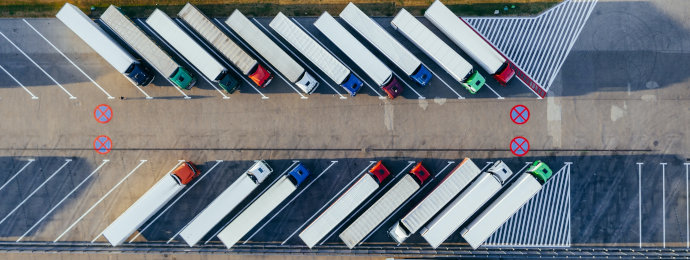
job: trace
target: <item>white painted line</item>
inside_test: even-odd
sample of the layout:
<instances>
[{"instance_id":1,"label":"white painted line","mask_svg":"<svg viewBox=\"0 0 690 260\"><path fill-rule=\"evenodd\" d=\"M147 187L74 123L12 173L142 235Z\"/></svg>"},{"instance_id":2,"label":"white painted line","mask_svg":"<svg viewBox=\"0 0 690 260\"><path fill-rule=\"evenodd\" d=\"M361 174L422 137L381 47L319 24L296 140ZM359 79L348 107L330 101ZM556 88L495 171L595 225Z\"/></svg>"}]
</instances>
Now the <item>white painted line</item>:
<instances>
[{"instance_id":1,"label":"white painted line","mask_svg":"<svg viewBox=\"0 0 690 260\"><path fill-rule=\"evenodd\" d=\"M685 173L686 181L686 248L690 248L690 203L688 199L690 195L689 190L688 179L689 169L690 163L683 163L686 167L686 175Z\"/></svg>"},{"instance_id":2,"label":"white painted line","mask_svg":"<svg viewBox=\"0 0 690 260\"><path fill-rule=\"evenodd\" d=\"M642 167L643 163L637 162L638 168L638 213L639 227L638 231L639 237L639 248L642 248L642 221L641 216L642 218L641 209L641 175Z\"/></svg>"},{"instance_id":3,"label":"white painted line","mask_svg":"<svg viewBox=\"0 0 690 260\"><path fill-rule=\"evenodd\" d=\"M247 77L242 77L244 81L258 93L263 97L260 98L265 99L269 99L269 97L265 95L256 87L254 82L250 82L250 81L245 78ZM225 26L226 25L216 18L212 20L215 21L217 26L219 26L223 32L224 31L228 32L231 30ZM235 66L231 66L235 72L236 71L238 74L242 75L242 73L238 71L233 67Z\"/></svg>"},{"instance_id":4,"label":"white painted line","mask_svg":"<svg viewBox=\"0 0 690 260\"><path fill-rule=\"evenodd\" d=\"M75 192L89 179L110 160L104 159L100 165L86 177L66 195L55 205L45 214L34 224L24 233L15 241L19 242L26 236L37 226L49 215L58 207L70 196Z\"/></svg>"},{"instance_id":5,"label":"white painted line","mask_svg":"<svg viewBox=\"0 0 690 260\"><path fill-rule=\"evenodd\" d=\"M153 35L155 37L185 62L187 66L191 68L196 72L198 77L202 78L215 88L211 82L192 65L190 64L188 60L184 57L175 49L171 46L163 39L153 30L145 23L140 20L142 19L137 19L134 21L139 22L139 24L149 32L149 35ZM171 86L183 95L185 99L192 99L190 97L168 78L164 75L166 79L171 85Z\"/></svg>"},{"instance_id":6,"label":"white painted line","mask_svg":"<svg viewBox=\"0 0 690 260\"><path fill-rule=\"evenodd\" d=\"M69 159L65 159L65 163L60 167L52 174L37 187L23 200L13 209L1 220L0 219L0 224L4 223L10 216L14 213L39 190L58 173L70 162L73 160Z\"/></svg>"},{"instance_id":7,"label":"white painted line","mask_svg":"<svg viewBox=\"0 0 690 260\"><path fill-rule=\"evenodd\" d=\"M329 82L323 78L317 71L312 68L308 67L306 62L299 57L298 55L293 52L272 33L259 22L255 19L257 18L252 18L255 24L259 26L266 33L271 37L273 41L281 45L285 51L289 52L292 56L292 57L297 59L301 62L304 67L309 68L314 75L320 79L322 83L327 85L328 86L337 94L338 94L340 99L347 99L347 97L338 92L336 88L330 84L326 83ZM338 84L337 81L336 84Z\"/></svg>"},{"instance_id":8,"label":"white painted line","mask_svg":"<svg viewBox=\"0 0 690 260\"><path fill-rule=\"evenodd\" d=\"M0 191L6 187L6 185L7 185L16 177L30 165L28 164L30 164L36 160L34 159L28 159L28 162L17 172L11 177L1 186L0 187Z\"/></svg>"},{"instance_id":9,"label":"white painted line","mask_svg":"<svg viewBox=\"0 0 690 260\"><path fill-rule=\"evenodd\" d=\"M261 191L261 193L256 196L239 211L237 215L232 218L231 220L226 223L215 233L207 240L204 243L204 245L208 243L212 239L215 237L236 218L248 207L252 204L271 187L279 180L281 179L280 177L286 174L295 164L299 163L299 161L293 159L293 163L288 167L282 173L276 177L274 181ZM168 244L170 241L169 239Z\"/></svg>"},{"instance_id":10,"label":"white painted line","mask_svg":"<svg viewBox=\"0 0 690 260\"><path fill-rule=\"evenodd\" d=\"M175 200L168 204L168 206L159 213L158 213L156 217L152 220L133 237L128 243L132 243L136 239L165 213L178 201L198 183L205 177L209 175L223 160L216 160L216 163L210 168L201 176L192 183L189 187L185 189L183 193L178 196Z\"/></svg>"},{"instance_id":11,"label":"white painted line","mask_svg":"<svg viewBox=\"0 0 690 260\"><path fill-rule=\"evenodd\" d=\"M532 71L527 68L531 67L533 59L536 54L538 45L545 40L544 37L552 18L554 15L553 11L544 18L541 18L537 32L534 37L528 44L526 49L528 52L526 53L525 62L523 66L527 71Z\"/></svg>"},{"instance_id":12,"label":"white painted line","mask_svg":"<svg viewBox=\"0 0 690 260\"><path fill-rule=\"evenodd\" d=\"M266 67L270 68L274 75L276 75L279 77L291 88L299 95L301 99L308 99L308 97L304 96L301 91L294 87L294 84L288 80L277 70L267 61L259 54L252 49L249 45L245 43L243 39L237 35L234 31L227 28L225 24L221 25L226 28L230 36L234 38L236 42L240 43L248 51L263 63ZM219 20L216 18L217 22Z\"/></svg>"},{"instance_id":13,"label":"white painted line","mask_svg":"<svg viewBox=\"0 0 690 260\"><path fill-rule=\"evenodd\" d=\"M140 163L130 172L121 180L114 186L102 197L94 204L83 214L75 221L65 230L52 242L56 242L61 238L68 232L79 222L98 205L111 193L120 185L131 175L142 165L148 160L140 160Z\"/></svg>"},{"instance_id":14,"label":"white painted line","mask_svg":"<svg viewBox=\"0 0 690 260\"><path fill-rule=\"evenodd\" d=\"M46 38L25 19L22 19L27 25L43 39L61 55L68 61L76 68L85 76L96 86L104 93L106 94L108 99L114 99L114 97L112 96L105 90L94 80L87 74L69 58L54 45Z\"/></svg>"},{"instance_id":15,"label":"white painted line","mask_svg":"<svg viewBox=\"0 0 690 260\"><path fill-rule=\"evenodd\" d=\"M497 99L504 99L504 97L500 96L496 91L487 84L485 83L484 85L488 88L495 94L497 95Z\"/></svg>"},{"instance_id":16,"label":"white painted line","mask_svg":"<svg viewBox=\"0 0 690 260\"><path fill-rule=\"evenodd\" d=\"M30 94L32 99L38 99L38 97L36 96L31 92L20 82L13 76L2 66L0 64L0 69L2 70L11 78L19 85L28 93Z\"/></svg>"},{"instance_id":17,"label":"white painted line","mask_svg":"<svg viewBox=\"0 0 690 260\"><path fill-rule=\"evenodd\" d=\"M667 164L668 163L659 163L662 167L662 227L663 233L663 248L666 248L666 234L665 215L666 217L665 210L665 168Z\"/></svg>"},{"instance_id":18,"label":"white painted line","mask_svg":"<svg viewBox=\"0 0 690 260\"><path fill-rule=\"evenodd\" d=\"M286 203L282 203L285 205L279 210L261 226L241 244L246 244L246 241L247 242L261 230L272 220L289 205L299 196L306 190L319 178L324 175L324 173L330 169L334 164L338 162L339 161L331 161L331 164L327 166L324 170L305 187L289 201Z\"/></svg>"},{"instance_id":19,"label":"white painted line","mask_svg":"<svg viewBox=\"0 0 690 260\"><path fill-rule=\"evenodd\" d=\"M215 51L215 49L207 45L205 41L198 36L196 32L192 30L183 22L182 22L178 19L173 19L174 21L182 27L188 32L188 35L190 35L196 39L199 43L203 44L206 48L206 50L208 50L218 58L218 54ZM211 84L212 87L221 94L223 99L231 99L225 93L213 84ZM216 59L218 60L225 62L223 58L219 58L221 59ZM228 66L232 68L234 66Z\"/></svg>"},{"instance_id":20,"label":"white painted line","mask_svg":"<svg viewBox=\"0 0 690 260\"><path fill-rule=\"evenodd\" d=\"M556 28L559 30L552 28L551 31L547 37L548 41L547 46L544 47L545 50L542 54L542 58L540 62L536 65L535 70L535 74L539 75L539 82L543 82L546 75L547 77L545 70L547 66L551 64L551 61L555 60L554 54L557 49L557 46L559 46L560 41L566 38L566 33L571 27L570 23L566 25L574 15L572 13L572 8L576 5L568 5L563 12L558 15Z\"/></svg>"},{"instance_id":21,"label":"white painted line","mask_svg":"<svg viewBox=\"0 0 690 260\"><path fill-rule=\"evenodd\" d=\"M318 210L306 221L299 227L286 239L280 244L283 245L299 231L308 223L310 223L312 219L316 217L326 206L330 205L330 203L342 193L346 188L350 187L351 184L358 179L357 177L361 176L364 172L368 170L376 161L370 161L369 165L366 167L358 174L346 185L339 191L326 203Z\"/></svg>"},{"instance_id":22,"label":"white painted line","mask_svg":"<svg viewBox=\"0 0 690 260\"><path fill-rule=\"evenodd\" d=\"M49 74L41 67L30 57L5 35L4 33L0 32L0 35L3 37L13 46L21 53L49 78L66 93L68 94L70 99L77 99L59 83Z\"/></svg>"},{"instance_id":23,"label":"white painted line","mask_svg":"<svg viewBox=\"0 0 690 260\"><path fill-rule=\"evenodd\" d=\"M454 93L458 96L458 99L466 99L462 96L453 88L441 78L438 74L431 70L431 68L422 62L420 60L420 63L424 66L433 74L435 78L439 80L448 88ZM428 85L427 87L429 87Z\"/></svg>"},{"instance_id":24,"label":"white painted line","mask_svg":"<svg viewBox=\"0 0 690 260\"><path fill-rule=\"evenodd\" d=\"M319 245L323 245L328 239L340 230L344 224L346 224L350 219L356 215L365 208L369 208L369 203L374 199L379 197L378 195L390 185L402 174L415 162L408 161L408 165L402 170L394 176L389 179L387 184L379 188L378 191L365 202L361 204L355 212L351 214L334 229L330 233Z\"/></svg>"},{"instance_id":25,"label":"white painted line","mask_svg":"<svg viewBox=\"0 0 690 260\"><path fill-rule=\"evenodd\" d=\"M418 99L427 99L423 96L413 88L413 87L403 80L403 78L401 77L396 73L392 70L391 71L395 77L397 77L399 82L401 82L410 89L416 94L418 95Z\"/></svg>"},{"instance_id":26,"label":"white painted line","mask_svg":"<svg viewBox=\"0 0 690 260\"><path fill-rule=\"evenodd\" d=\"M531 51L527 60L525 64L525 69L529 71L534 72L534 68L535 63L539 62L539 57L541 53L537 51L542 49L544 43L549 40L548 35L551 31L556 19L558 16L556 12L552 12L544 21L543 27L539 28L539 34L535 41L530 44L530 49Z\"/></svg>"},{"instance_id":27,"label":"white painted line","mask_svg":"<svg viewBox=\"0 0 690 260\"><path fill-rule=\"evenodd\" d=\"M356 76L366 85L379 96L379 99L385 99L388 98L382 95L373 87L369 84L365 82L364 78L359 75L353 70L345 63L331 51L313 35L295 19L291 18L296 25L297 25L313 39L318 43L328 52L336 59L340 62L347 68Z\"/></svg>"}]
</instances>

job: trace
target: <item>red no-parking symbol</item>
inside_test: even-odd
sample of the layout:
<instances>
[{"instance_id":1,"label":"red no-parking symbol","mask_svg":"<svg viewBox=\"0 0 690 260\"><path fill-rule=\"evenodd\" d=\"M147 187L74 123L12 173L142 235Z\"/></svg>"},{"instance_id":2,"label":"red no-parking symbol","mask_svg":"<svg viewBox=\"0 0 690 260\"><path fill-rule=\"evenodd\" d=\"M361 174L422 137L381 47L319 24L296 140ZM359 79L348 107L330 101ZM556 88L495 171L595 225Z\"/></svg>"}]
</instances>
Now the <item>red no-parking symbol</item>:
<instances>
[{"instance_id":1,"label":"red no-parking symbol","mask_svg":"<svg viewBox=\"0 0 690 260\"><path fill-rule=\"evenodd\" d=\"M96 138L93 143L94 149L97 153L102 154L106 154L111 151L112 147L112 141L108 136L102 135L97 137Z\"/></svg>"},{"instance_id":2,"label":"red no-parking symbol","mask_svg":"<svg viewBox=\"0 0 690 260\"><path fill-rule=\"evenodd\" d=\"M526 123L529 119L530 115L530 113L527 107L523 105L516 105L511 109L510 114L511 119L514 123L518 124L522 124Z\"/></svg>"},{"instance_id":3,"label":"red no-parking symbol","mask_svg":"<svg viewBox=\"0 0 690 260\"><path fill-rule=\"evenodd\" d=\"M529 143L528 141L525 137L519 136L511 140L510 145L511 152L516 156L520 157L523 156L527 154L529 150Z\"/></svg>"},{"instance_id":4,"label":"red no-parking symbol","mask_svg":"<svg viewBox=\"0 0 690 260\"><path fill-rule=\"evenodd\" d=\"M103 124L107 123L112 119L113 113L111 107L105 104L101 104L96 107L94 111L94 117L99 123L103 123Z\"/></svg>"}]
</instances>

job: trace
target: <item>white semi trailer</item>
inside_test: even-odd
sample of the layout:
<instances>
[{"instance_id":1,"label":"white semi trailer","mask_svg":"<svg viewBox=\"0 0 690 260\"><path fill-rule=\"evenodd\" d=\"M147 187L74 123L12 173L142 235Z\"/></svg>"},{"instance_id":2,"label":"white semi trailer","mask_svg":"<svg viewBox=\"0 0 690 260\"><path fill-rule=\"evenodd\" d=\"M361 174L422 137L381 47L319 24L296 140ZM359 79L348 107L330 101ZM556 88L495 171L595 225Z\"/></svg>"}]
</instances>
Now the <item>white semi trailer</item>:
<instances>
[{"instance_id":1,"label":"white semi trailer","mask_svg":"<svg viewBox=\"0 0 690 260\"><path fill-rule=\"evenodd\" d=\"M470 184L481 171L469 158L466 158L457 166L420 202L406 215L399 221L394 224L388 231L390 236L398 243L403 243L408 237L416 232L468 185Z\"/></svg>"},{"instance_id":2,"label":"white semi trailer","mask_svg":"<svg viewBox=\"0 0 690 260\"><path fill-rule=\"evenodd\" d=\"M510 186L464 229L461 232L462 237L466 240L473 249L478 248L487 239L526 203L536 194L541 190L543 186L552 175L552 171L546 164L541 161L535 161L528 170L515 180Z\"/></svg>"},{"instance_id":3,"label":"white semi trailer","mask_svg":"<svg viewBox=\"0 0 690 260\"><path fill-rule=\"evenodd\" d=\"M66 3L55 16L85 42L119 72L127 76L130 80L138 85L144 86L150 83L154 79L154 75L148 67L141 63L125 50L117 43L101 28L78 8L72 4Z\"/></svg>"},{"instance_id":4,"label":"white semi trailer","mask_svg":"<svg viewBox=\"0 0 690 260\"><path fill-rule=\"evenodd\" d=\"M471 57L483 68L495 78L500 84L505 85L515 74L515 72L503 56L461 18L457 16L439 0L437 0L425 11L424 16L442 32Z\"/></svg>"},{"instance_id":5,"label":"white semi trailer","mask_svg":"<svg viewBox=\"0 0 690 260\"><path fill-rule=\"evenodd\" d=\"M257 161L227 188L202 211L190 222L186 225L179 234L190 247L195 245L216 225L237 206L255 189L273 172L269 165L264 161Z\"/></svg>"},{"instance_id":6,"label":"white semi trailer","mask_svg":"<svg viewBox=\"0 0 690 260\"><path fill-rule=\"evenodd\" d=\"M368 16L354 4L351 1L340 14L339 16L382 53L414 81L421 86L427 86L432 78L432 73L422 64L420 60L416 57L408 50L387 32L376 22Z\"/></svg>"},{"instance_id":7,"label":"white semi trailer","mask_svg":"<svg viewBox=\"0 0 690 260\"><path fill-rule=\"evenodd\" d=\"M415 45L431 58L472 94L476 93L485 83L485 78L475 71L470 63L469 63L412 15L404 9L401 9L391 22L391 25Z\"/></svg>"},{"instance_id":8,"label":"white semi trailer","mask_svg":"<svg viewBox=\"0 0 690 260\"><path fill-rule=\"evenodd\" d=\"M344 88L351 96L355 96L364 83L346 67L293 22L288 17L279 12L269 25L277 33L299 52L317 67L327 76L337 84Z\"/></svg>"},{"instance_id":9,"label":"white semi trailer","mask_svg":"<svg viewBox=\"0 0 690 260\"><path fill-rule=\"evenodd\" d=\"M325 12L314 22L314 26L319 30L347 56L371 78L378 86L384 90L389 98L392 99L402 94L403 89L398 80L393 74L391 70L384 64L372 53L365 47L327 12Z\"/></svg>"},{"instance_id":10,"label":"white semi trailer","mask_svg":"<svg viewBox=\"0 0 690 260\"><path fill-rule=\"evenodd\" d=\"M299 64L293 59L246 17L239 11L239 10L235 10L225 22L226 24L251 46L274 67L291 82L301 89L305 94L312 94L317 87L319 83Z\"/></svg>"},{"instance_id":11,"label":"white semi trailer","mask_svg":"<svg viewBox=\"0 0 690 260\"><path fill-rule=\"evenodd\" d=\"M127 17L121 11L118 7L111 5L100 17L101 21L105 24L126 43L162 75L165 76L178 87L181 89L190 89L196 82L196 78L186 69L179 65Z\"/></svg>"},{"instance_id":12,"label":"white semi trailer","mask_svg":"<svg viewBox=\"0 0 690 260\"><path fill-rule=\"evenodd\" d=\"M421 236L435 249L448 238L453 233L457 230L501 189L504 183L512 176L512 172L506 164L501 161L496 161L488 170L484 172L466 189L429 223L420 232Z\"/></svg>"}]
</instances>

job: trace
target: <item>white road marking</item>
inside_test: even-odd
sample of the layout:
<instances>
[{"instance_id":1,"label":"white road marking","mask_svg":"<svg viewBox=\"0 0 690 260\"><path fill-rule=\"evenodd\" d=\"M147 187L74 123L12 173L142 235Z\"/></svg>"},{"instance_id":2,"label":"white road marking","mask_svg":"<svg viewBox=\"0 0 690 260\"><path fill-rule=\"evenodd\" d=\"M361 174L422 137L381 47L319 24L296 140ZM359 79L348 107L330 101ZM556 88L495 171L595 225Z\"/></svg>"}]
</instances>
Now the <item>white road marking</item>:
<instances>
[{"instance_id":1,"label":"white road marking","mask_svg":"<svg viewBox=\"0 0 690 260\"><path fill-rule=\"evenodd\" d=\"M295 19L291 18L296 25L297 25L313 39L318 43L328 52L336 59L340 62L347 68L357 77L368 87L373 91L379 96L379 99L386 99L386 97L382 95L373 87L369 84L365 82L365 80L353 70L345 63L331 51L313 35Z\"/></svg>"},{"instance_id":2,"label":"white road marking","mask_svg":"<svg viewBox=\"0 0 690 260\"><path fill-rule=\"evenodd\" d=\"M102 197L94 204L83 214L65 230L52 242L56 242L61 238L68 232L79 222L88 214L98 205L111 193L120 185L130 176L142 165L148 160L140 160L140 163L130 172L121 180L114 186Z\"/></svg>"},{"instance_id":3,"label":"white road marking","mask_svg":"<svg viewBox=\"0 0 690 260\"><path fill-rule=\"evenodd\" d=\"M665 215L666 217L665 210L665 168L667 164L668 163L659 163L662 167L662 216L663 244L663 248L666 248L666 228Z\"/></svg>"},{"instance_id":4,"label":"white road marking","mask_svg":"<svg viewBox=\"0 0 690 260\"><path fill-rule=\"evenodd\" d=\"M4 223L10 216L14 213L39 190L58 173L70 162L73 160L69 159L65 159L65 163L60 167L52 174L37 187L23 200L13 209L1 220L0 219L0 224Z\"/></svg>"},{"instance_id":5,"label":"white road marking","mask_svg":"<svg viewBox=\"0 0 690 260\"><path fill-rule=\"evenodd\" d=\"M410 89L416 94L418 95L418 99L427 99L423 96L413 88L413 87L403 80L403 78L401 77L396 73L392 70L391 71L394 76L398 78L399 82L401 82Z\"/></svg>"},{"instance_id":6,"label":"white road marking","mask_svg":"<svg viewBox=\"0 0 690 260\"><path fill-rule=\"evenodd\" d=\"M497 95L497 99L504 99L504 97L500 96L496 91L487 84L485 83L484 85L495 94Z\"/></svg>"},{"instance_id":7,"label":"white road marking","mask_svg":"<svg viewBox=\"0 0 690 260\"><path fill-rule=\"evenodd\" d=\"M641 201L641 175L642 167L643 163L637 162L638 168L638 213L639 227L638 231L639 237L639 248L642 248L642 226Z\"/></svg>"},{"instance_id":8,"label":"white road marking","mask_svg":"<svg viewBox=\"0 0 690 260\"><path fill-rule=\"evenodd\" d=\"M326 203L318 210L306 221L299 227L286 239L280 244L283 245L299 231L308 223L314 218L327 206L336 198L347 188L355 181L359 179L358 177L360 176L372 166L377 161L370 161L369 165L366 167L358 174L346 185L339 191Z\"/></svg>"},{"instance_id":9,"label":"white road marking","mask_svg":"<svg viewBox=\"0 0 690 260\"><path fill-rule=\"evenodd\" d=\"M0 187L0 191L6 187L9 183L23 171L33 162L36 160L34 159L28 159L28 162L17 172L11 177L1 186Z\"/></svg>"},{"instance_id":10,"label":"white road marking","mask_svg":"<svg viewBox=\"0 0 690 260\"><path fill-rule=\"evenodd\" d=\"M144 28L149 31L149 35L153 35L155 37L179 57L187 64L187 67L192 68L197 74L197 76L202 78L206 81L212 86L217 89L211 82L192 65L190 64L188 60L179 53L176 49L171 46L144 22L141 21L141 19L134 20L139 23ZM164 75L166 79L171 85L171 86L183 95L185 99L192 99L190 97L168 78Z\"/></svg>"},{"instance_id":11,"label":"white road marking","mask_svg":"<svg viewBox=\"0 0 690 260\"><path fill-rule=\"evenodd\" d=\"M216 160L216 163L210 168L201 176L192 183L189 187L185 189L183 193L178 196L175 200L168 204L168 206L159 213L157 215L153 220L149 221L149 223L136 234L128 243L131 243L137 238L146 230L158 219L165 213L178 201L198 183L205 177L211 173L216 166L218 166L224 160Z\"/></svg>"},{"instance_id":12,"label":"white road marking","mask_svg":"<svg viewBox=\"0 0 690 260\"><path fill-rule=\"evenodd\" d=\"M38 97L36 96L31 92L19 81L7 71L4 67L0 65L0 69L2 70L11 78L19 85L29 94L30 94L32 99L38 99Z\"/></svg>"},{"instance_id":13,"label":"white road marking","mask_svg":"<svg viewBox=\"0 0 690 260\"><path fill-rule=\"evenodd\" d=\"M340 99L347 99L347 97L338 92L336 88L330 84L328 84L328 81L323 78L317 71L307 66L307 63L302 60L298 55L293 52L283 43L272 33L254 18L252 18L255 24L262 28L264 32L268 34L272 39L275 42L281 45L285 51L289 52L292 56L292 57L297 59L301 62L304 67L309 68L313 75L319 78L323 84L325 84L331 88L335 93L339 95Z\"/></svg>"},{"instance_id":14,"label":"white road marking","mask_svg":"<svg viewBox=\"0 0 690 260\"><path fill-rule=\"evenodd\" d=\"M339 161L331 161L331 164L328 166L315 178L305 187L289 201L283 204L285 205L279 210L261 226L241 244L246 244L249 240L261 230L283 210L289 205L300 195L306 190L319 178L324 175L324 173L330 169L334 164L338 162Z\"/></svg>"},{"instance_id":15,"label":"white road marking","mask_svg":"<svg viewBox=\"0 0 690 260\"><path fill-rule=\"evenodd\" d=\"M66 195L46 213L34 224L15 241L19 242L26 236L37 226L49 215L56 209L70 196L75 192L89 179L110 160L104 159L100 165L86 177Z\"/></svg>"},{"instance_id":16,"label":"white road marking","mask_svg":"<svg viewBox=\"0 0 690 260\"><path fill-rule=\"evenodd\" d=\"M59 87L67 94L68 94L70 99L77 99L59 83L49 74L41 67L30 57L5 35L4 33L0 32L0 35L3 37L13 46L21 53L49 78Z\"/></svg>"},{"instance_id":17,"label":"white road marking","mask_svg":"<svg viewBox=\"0 0 690 260\"><path fill-rule=\"evenodd\" d=\"M294 84L288 80L274 67L260 55L255 51L247 44L246 44L242 38L224 24L222 25L230 35L230 36L234 38L236 42L240 43L248 51L263 63L263 65L271 69L274 76L278 76L280 78L291 88L299 95L301 99L308 99L308 97L304 96L301 91L294 87ZM218 21L217 17L215 21Z\"/></svg>"},{"instance_id":18,"label":"white road marking","mask_svg":"<svg viewBox=\"0 0 690 260\"><path fill-rule=\"evenodd\" d=\"M686 175L685 173L686 181L686 248L690 248L690 203L688 199L690 195L689 190L688 179L689 169L690 163L683 163L686 167Z\"/></svg>"},{"instance_id":19,"label":"white road marking","mask_svg":"<svg viewBox=\"0 0 690 260\"><path fill-rule=\"evenodd\" d=\"M61 55L68 61L76 68L96 86L104 93L106 94L108 99L114 99L114 97L112 96L87 74L69 58L61 51L46 38L33 26L25 19L22 19L27 25L43 39Z\"/></svg>"},{"instance_id":20,"label":"white road marking","mask_svg":"<svg viewBox=\"0 0 690 260\"><path fill-rule=\"evenodd\" d=\"M430 71L435 77L435 78L439 80L448 88L454 93L458 96L458 99L465 99L464 97L460 95L457 91L444 81L438 74L431 70L431 68L422 62L420 60L420 63ZM428 85L427 87L429 87Z\"/></svg>"}]
</instances>

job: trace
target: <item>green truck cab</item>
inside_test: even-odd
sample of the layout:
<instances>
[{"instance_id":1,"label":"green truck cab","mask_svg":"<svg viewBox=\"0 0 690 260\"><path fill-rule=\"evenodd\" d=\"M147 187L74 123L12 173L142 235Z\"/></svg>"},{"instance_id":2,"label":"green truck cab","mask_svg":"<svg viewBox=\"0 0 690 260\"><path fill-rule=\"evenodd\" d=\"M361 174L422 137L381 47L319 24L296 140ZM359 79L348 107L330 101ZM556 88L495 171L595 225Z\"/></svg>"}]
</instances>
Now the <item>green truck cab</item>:
<instances>
[{"instance_id":1,"label":"green truck cab","mask_svg":"<svg viewBox=\"0 0 690 260\"><path fill-rule=\"evenodd\" d=\"M196 77L183 68L179 66L169 78L171 81L181 89L189 90L187 89L189 89L196 84Z\"/></svg>"},{"instance_id":2,"label":"green truck cab","mask_svg":"<svg viewBox=\"0 0 690 260\"><path fill-rule=\"evenodd\" d=\"M471 71L469 78L468 76L462 84L471 94L474 94L485 85L486 80L478 71L474 70Z\"/></svg>"},{"instance_id":3,"label":"green truck cab","mask_svg":"<svg viewBox=\"0 0 690 260\"><path fill-rule=\"evenodd\" d=\"M552 175L552 171L547 164L539 160L537 160L528 168L527 173L529 173L533 175L542 185L546 183L546 182Z\"/></svg>"}]
</instances>

